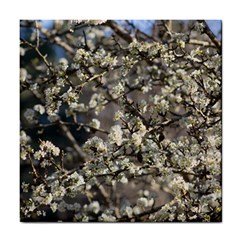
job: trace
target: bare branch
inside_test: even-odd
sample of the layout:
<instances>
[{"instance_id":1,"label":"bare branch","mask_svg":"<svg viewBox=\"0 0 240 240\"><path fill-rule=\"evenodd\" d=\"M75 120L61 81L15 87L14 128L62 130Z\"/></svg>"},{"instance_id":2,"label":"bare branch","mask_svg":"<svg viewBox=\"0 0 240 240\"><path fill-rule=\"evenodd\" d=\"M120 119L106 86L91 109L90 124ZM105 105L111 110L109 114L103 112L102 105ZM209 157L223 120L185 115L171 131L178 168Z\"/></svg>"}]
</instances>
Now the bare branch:
<instances>
[{"instance_id":1,"label":"bare branch","mask_svg":"<svg viewBox=\"0 0 240 240\"><path fill-rule=\"evenodd\" d=\"M39 48L39 30L38 21L35 21L36 31L36 48Z\"/></svg>"},{"instance_id":2,"label":"bare branch","mask_svg":"<svg viewBox=\"0 0 240 240\"><path fill-rule=\"evenodd\" d=\"M60 121L59 123L60 123L59 125L63 133L66 137L71 143L73 147L78 154L80 158L81 161L85 161L85 157L86 157L85 153L84 153L78 144L76 140L68 128L64 123Z\"/></svg>"},{"instance_id":3,"label":"bare branch","mask_svg":"<svg viewBox=\"0 0 240 240\"><path fill-rule=\"evenodd\" d=\"M117 35L118 35L127 42L130 43L133 41L133 37L130 35L123 29L113 21L111 20L110 20L106 22L106 26L107 25L112 28Z\"/></svg>"},{"instance_id":4,"label":"bare branch","mask_svg":"<svg viewBox=\"0 0 240 240\"><path fill-rule=\"evenodd\" d=\"M218 49L218 50L221 54L222 49L221 51L222 47L220 42L212 31L207 24L205 20L199 20L199 22L204 24L204 33L206 33L211 40Z\"/></svg>"}]
</instances>

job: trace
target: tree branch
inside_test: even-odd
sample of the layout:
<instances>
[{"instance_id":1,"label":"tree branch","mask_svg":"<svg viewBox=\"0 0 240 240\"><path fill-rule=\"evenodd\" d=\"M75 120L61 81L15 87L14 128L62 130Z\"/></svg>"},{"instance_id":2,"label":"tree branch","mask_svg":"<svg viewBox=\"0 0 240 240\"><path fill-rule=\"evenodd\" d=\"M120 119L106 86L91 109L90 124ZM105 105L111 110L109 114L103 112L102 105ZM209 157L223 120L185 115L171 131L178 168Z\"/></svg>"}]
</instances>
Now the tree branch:
<instances>
[{"instance_id":1,"label":"tree branch","mask_svg":"<svg viewBox=\"0 0 240 240\"><path fill-rule=\"evenodd\" d=\"M131 43L133 41L133 37L130 35L123 29L112 20L108 20L106 23L106 25L113 29L116 34L118 35L128 43Z\"/></svg>"},{"instance_id":2,"label":"tree branch","mask_svg":"<svg viewBox=\"0 0 240 240\"><path fill-rule=\"evenodd\" d=\"M82 150L78 144L76 140L68 128L63 122L59 121L59 126L61 129L63 133L66 137L71 143L73 147L78 154L82 161L84 161L86 156L84 152Z\"/></svg>"},{"instance_id":3,"label":"tree branch","mask_svg":"<svg viewBox=\"0 0 240 240\"><path fill-rule=\"evenodd\" d=\"M222 50L221 42L220 44L220 42L212 31L207 24L205 20L199 20L199 22L204 24L204 34L205 32L217 48L219 52L220 54Z\"/></svg>"}]
</instances>

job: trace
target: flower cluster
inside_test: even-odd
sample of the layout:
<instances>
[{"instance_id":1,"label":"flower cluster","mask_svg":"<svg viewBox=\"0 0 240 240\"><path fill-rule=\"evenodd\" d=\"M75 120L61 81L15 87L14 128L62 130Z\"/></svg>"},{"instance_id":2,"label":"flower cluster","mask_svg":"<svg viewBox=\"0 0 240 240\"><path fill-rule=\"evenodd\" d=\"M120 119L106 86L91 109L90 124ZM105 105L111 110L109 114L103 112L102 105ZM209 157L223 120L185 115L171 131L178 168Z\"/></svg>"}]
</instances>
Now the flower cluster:
<instances>
[{"instance_id":1,"label":"flower cluster","mask_svg":"<svg viewBox=\"0 0 240 240\"><path fill-rule=\"evenodd\" d=\"M85 151L94 155L98 153L102 154L106 154L107 152L107 146L101 138L95 136L95 137L92 138L87 141L84 146Z\"/></svg>"},{"instance_id":2,"label":"flower cluster","mask_svg":"<svg viewBox=\"0 0 240 240\"><path fill-rule=\"evenodd\" d=\"M83 64L89 67L92 66L98 66L102 68L107 68L112 69L117 63L117 57L112 57L110 53L107 53L104 49L100 49L98 50L94 53L87 51L83 49L78 49L75 55L74 59L75 63L79 64Z\"/></svg>"},{"instance_id":3,"label":"flower cluster","mask_svg":"<svg viewBox=\"0 0 240 240\"><path fill-rule=\"evenodd\" d=\"M51 87L53 88L49 88L45 89L45 94L46 106L46 110L48 115L53 115L57 114L62 103L62 101L57 99L59 99L59 95L61 88L59 87Z\"/></svg>"},{"instance_id":4,"label":"flower cluster","mask_svg":"<svg viewBox=\"0 0 240 240\"><path fill-rule=\"evenodd\" d=\"M112 127L111 126L111 130L109 136L108 134L109 140L110 143L114 143L118 145L119 147L122 143L123 139L122 140L123 133L120 125L116 125Z\"/></svg>"}]
</instances>

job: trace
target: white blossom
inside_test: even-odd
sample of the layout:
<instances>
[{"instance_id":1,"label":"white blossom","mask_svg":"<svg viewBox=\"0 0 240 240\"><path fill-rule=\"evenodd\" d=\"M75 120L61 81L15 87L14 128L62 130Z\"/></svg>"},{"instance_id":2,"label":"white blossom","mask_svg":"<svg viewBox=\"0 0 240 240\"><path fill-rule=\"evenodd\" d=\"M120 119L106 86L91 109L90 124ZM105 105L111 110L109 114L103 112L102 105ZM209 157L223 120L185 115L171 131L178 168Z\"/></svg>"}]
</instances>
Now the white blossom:
<instances>
[{"instance_id":1,"label":"white blossom","mask_svg":"<svg viewBox=\"0 0 240 240\"><path fill-rule=\"evenodd\" d=\"M93 118L89 124L90 126L95 128L98 129L100 128L100 121L97 119Z\"/></svg>"},{"instance_id":2,"label":"white blossom","mask_svg":"<svg viewBox=\"0 0 240 240\"><path fill-rule=\"evenodd\" d=\"M142 197L138 199L137 202L137 206L145 208L146 207L148 207L148 199L144 197Z\"/></svg>"},{"instance_id":3,"label":"white blossom","mask_svg":"<svg viewBox=\"0 0 240 240\"><path fill-rule=\"evenodd\" d=\"M51 153L55 156L58 156L60 153L60 149L54 145L49 141L41 141L40 145L40 149L43 151L47 151Z\"/></svg>"},{"instance_id":4,"label":"white blossom","mask_svg":"<svg viewBox=\"0 0 240 240\"><path fill-rule=\"evenodd\" d=\"M79 175L76 171L74 173L70 175L70 179L73 179L75 181L75 185L78 186L85 184L85 182L83 176Z\"/></svg>"},{"instance_id":5,"label":"white blossom","mask_svg":"<svg viewBox=\"0 0 240 240\"><path fill-rule=\"evenodd\" d=\"M20 143L23 145L29 142L31 139L26 133L26 132L22 130L20 133Z\"/></svg>"},{"instance_id":6,"label":"white blossom","mask_svg":"<svg viewBox=\"0 0 240 240\"><path fill-rule=\"evenodd\" d=\"M68 103L69 104L76 102L77 102L78 98L78 94L77 93L73 91L72 87L70 87L67 92L66 92L60 97L64 100L63 101Z\"/></svg>"},{"instance_id":7,"label":"white blossom","mask_svg":"<svg viewBox=\"0 0 240 240\"><path fill-rule=\"evenodd\" d=\"M116 221L116 217L114 216L103 213L102 214L100 217L100 220L106 222L115 222Z\"/></svg>"},{"instance_id":8,"label":"white blossom","mask_svg":"<svg viewBox=\"0 0 240 240\"><path fill-rule=\"evenodd\" d=\"M138 133L133 133L131 141L136 147L139 147L141 145L142 141L142 135Z\"/></svg>"},{"instance_id":9,"label":"white blossom","mask_svg":"<svg viewBox=\"0 0 240 240\"><path fill-rule=\"evenodd\" d=\"M184 194L188 191L189 185L183 178L182 176L176 176L178 177L174 178L172 182L170 182L170 187L174 193L178 196L182 194Z\"/></svg>"},{"instance_id":10,"label":"white blossom","mask_svg":"<svg viewBox=\"0 0 240 240\"><path fill-rule=\"evenodd\" d=\"M53 213L55 213L57 211L58 205L56 202L52 202L54 203L51 203L50 207Z\"/></svg>"},{"instance_id":11,"label":"white blossom","mask_svg":"<svg viewBox=\"0 0 240 240\"><path fill-rule=\"evenodd\" d=\"M45 112L45 108L40 104L38 104L34 106L34 110L40 113L40 114L44 114Z\"/></svg>"},{"instance_id":12,"label":"white blossom","mask_svg":"<svg viewBox=\"0 0 240 240\"><path fill-rule=\"evenodd\" d=\"M68 60L65 58L60 58L59 61L59 67L62 71L66 71L68 67Z\"/></svg>"},{"instance_id":13,"label":"white blossom","mask_svg":"<svg viewBox=\"0 0 240 240\"><path fill-rule=\"evenodd\" d=\"M114 120L116 121L124 117L124 115L121 111L117 111L114 116Z\"/></svg>"},{"instance_id":14,"label":"white blossom","mask_svg":"<svg viewBox=\"0 0 240 240\"><path fill-rule=\"evenodd\" d=\"M48 205L52 202L53 198L52 194L50 193L43 199L42 203L46 205Z\"/></svg>"},{"instance_id":15,"label":"white blossom","mask_svg":"<svg viewBox=\"0 0 240 240\"><path fill-rule=\"evenodd\" d=\"M89 205L89 210L95 213L96 215L100 210L100 206L98 201L94 201L90 203L92 204Z\"/></svg>"},{"instance_id":16,"label":"white blossom","mask_svg":"<svg viewBox=\"0 0 240 240\"><path fill-rule=\"evenodd\" d=\"M128 178L124 175L123 174L120 178L120 182L124 184L127 184L128 182Z\"/></svg>"},{"instance_id":17,"label":"white blossom","mask_svg":"<svg viewBox=\"0 0 240 240\"><path fill-rule=\"evenodd\" d=\"M104 23L107 21L105 20L72 20L72 22L77 24L86 23L95 25L99 25Z\"/></svg>"},{"instance_id":18,"label":"white blossom","mask_svg":"<svg viewBox=\"0 0 240 240\"><path fill-rule=\"evenodd\" d=\"M23 192L28 192L29 190L29 184L30 186L29 182L28 184L24 182L23 181L21 187L23 190Z\"/></svg>"},{"instance_id":19,"label":"white blossom","mask_svg":"<svg viewBox=\"0 0 240 240\"><path fill-rule=\"evenodd\" d=\"M110 143L116 143L119 147L122 143L123 139L122 140L123 133L120 125L114 125L116 126L112 126L110 130L110 134L108 136Z\"/></svg>"},{"instance_id":20,"label":"white blossom","mask_svg":"<svg viewBox=\"0 0 240 240\"><path fill-rule=\"evenodd\" d=\"M87 141L84 146L85 151L90 152L94 152L95 154L95 148L97 153L104 154L107 152L107 146L103 141L102 139L96 136L92 138Z\"/></svg>"},{"instance_id":21,"label":"white blossom","mask_svg":"<svg viewBox=\"0 0 240 240\"><path fill-rule=\"evenodd\" d=\"M133 214L135 215L139 215L141 212L141 208L138 206L134 206L133 209Z\"/></svg>"},{"instance_id":22,"label":"white blossom","mask_svg":"<svg viewBox=\"0 0 240 240\"><path fill-rule=\"evenodd\" d=\"M124 85L120 82L121 83L117 83L119 84L115 86L112 88L112 93L114 98L116 98L120 96L122 93L123 95L124 89Z\"/></svg>"},{"instance_id":23,"label":"white blossom","mask_svg":"<svg viewBox=\"0 0 240 240\"><path fill-rule=\"evenodd\" d=\"M95 108L97 106L98 102L98 94L94 93L91 98L91 99L89 103L89 107L91 108Z\"/></svg>"},{"instance_id":24,"label":"white blossom","mask_svg":"<svg viewBox=\"0 0 240 240\"><path fill-rule=\"evenodd\" d=\"M180 221L185 222L186 218L186 217L184 213L183 213L179 215L178 215L177 219Z\"/></svg>"},{"instance_id":25,"label":"white blossom","mask_svg":"<svg viewBox=\"0 0 240 240\"><path fill-rule=\"evenodd\" d=\"M60 119L59 115L56 114L52 114L47 117L50 122L52 123L58 121Z\"/></svg>"},{"instance_id":26,"label":"white blossom","mask_svg":"<svg viewBox=\"0 0 240 240\"><path fill-rule=\"evenodd\" d=\"M133 209L130 207L128 205L125 209L125 211L128 217L131 218L133 214Z\"/></svg>"},{"instance_id":27,"label":"white blossom","mask_svg":"<svg viewBox=\"0 0 240 240\"><path fill-rule=\"evenodd\" d=\"M25 82L27 78L28 74L26 69L25 68L21 68L20 71L20 80L21 82Z\"/></svg>"},{"instance_id":28,"label":"white blossom","mask_svg":"<svg viewBox=\"0 0 240 240\"><path fill-rule=\"evenodd\" d=\"M24 113L24 116L29 123L37 123L37 120L35 118L35 111L32 109L28 108Z\"/></svg>"}]
</instances>

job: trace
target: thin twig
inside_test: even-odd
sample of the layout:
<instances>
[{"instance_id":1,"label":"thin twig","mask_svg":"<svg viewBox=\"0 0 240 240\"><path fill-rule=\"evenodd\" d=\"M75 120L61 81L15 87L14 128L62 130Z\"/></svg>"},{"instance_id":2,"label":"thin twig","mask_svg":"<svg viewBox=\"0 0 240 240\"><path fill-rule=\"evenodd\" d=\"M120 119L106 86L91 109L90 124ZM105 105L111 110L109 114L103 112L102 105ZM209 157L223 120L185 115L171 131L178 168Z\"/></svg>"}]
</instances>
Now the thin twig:
<instances>
[{"instance_id":1,"label":"thin twig","mask_svg":"<svg viewBox=\"0 0 240 240\"><path fill-rule=\"evenodd\" d=\"M73 147L78 154L81 160L84 161L86 156L84 152L82 150L78 144L76 140L68 128L64 123L65 122L59 121L59 126L61 129L63 133L71 143Z\"/></svg>"},{"instance_id":2,"label":"thin twig","mask_svg":"<svg viewBox=\"0 0 240 240\"><path fill-rule=\"evenodd\" d=\"M29 156L31 167L34 175L36 179L41 179L44 184L47 185L47 183L45 179L38 173L34 165L33 160L30 154L27 156Z\"/></svg>"},{"instance_id":3,"label":"thin twig","mask_svg":"<svg viewBox=\"0 0 240 240\"><path fill-rule=\"evenodd\" d=\"M207 41L205 41L194 39L190 39L188 43L187 41L187 44L192 45L197 45L205 47L215 47L215 44L213 44Z\"/></svg>"},{"instance_id":4,"label":"thin twig","mask_svg":"<svg viewBox=\"0 0 240 240\"><path fill-rule=\"evenodd\" d=\"M39 48L39 30L38 27L39 29L38 23L39 22L35 21L36 33L36 48Z\"/></svg>"},{"instance_id":5,"label":"thin twig","mask_svg":"<svg viewBox=\"0 0 240 240\"><path fill-rule=\"evenodd\" d=\"M83 30L84 41L86 50L90 50L90 49L87 43L87 39L85 31Z\"/></svg>"},{"instance_id":6,"label":"thin twig","mask_svg":"<svg viewBox=\"0 0 240 240\"><path fill-rule=\"evenodd\" d=\"M56 44L60 46L66 50L66 51L72 55L76 54L75 53L75 50L68 44L65 42L58 36L51 34L48 30L41 28L39 28L39 29L44 36L45 34L45 37L52 41Z\"/></svg>"},{"instance_id":7,"label":"thin twig","mask_svg":"<svg viewBox=\"0 0 240 240\"><path fill-rule=\"evenodd\" d=\"M125 40L126 42L131 43L133 41L133 37L130 35L123 29L113 21L112 20L108 20L106 23L106 25L113 29L115 33Z\"/></svg>"},{"instance_id":8,"label":"thin twig","mask_svg":"<svg viewBox=\"0 0 240 240\"><path fill-rule=\"evenodd\" d=\"M166 31L171 37L172 33L172 20L162 20L162 23L164 24L162 24L166 30Z\"/></svg>"},{"instance_id":9,"label":"thin twig","mask_svg":"<svg viewBox=\"0 0 240 240\"><path fill-rule=\"evenodd\" d=\"M108 193L102 184L99 183L97 179L96 181L96 185L100 191L102 195L103 196L105 201L110 208L112 206L112 202L110 197Z\"/></svg>"},{"instance_id":10,"label":"thin twig","mask_svg":"<svg viewBox=\"0 0 240 240\"><path fill-rule=\"evenodd\" d=\"M105 134L109 134L109 132L108 131L101 128L96 128L94 127L89 124L82 123L76 122L67 122L61 121L62 124L70 126L82 127L86 127L92 130L93 131L100 132ZM46 128L55 126L59 124L58 122L54 122L56 123L40 124L39 124L35 126L31 126L24 128L25 130L29 129L33 129Z\"/></svg>"},{"instance_id":11,"label":"thin twig","mask_svg":"<svg viewBox=\"0 0 240 240\"><path fill-rule=\"evenodd\" d=\"M62 170L64 170L64 152L62 149L61 154L61 160L60 158L61 166Z\"/></svg>"},{"instance_id":12,"label":"thin twig","mask_svg":"<svg viewBox=\"0 0 240 240\"><path fill-rule=\"evenodd\" d=\"M41 57L45 64L47 66L51 73L53 73L53 71L50 64L49 63L46 58L47 58L47 55L44 56L40 51L39 48L33 45L29 42L22 38L20 40L25 44L36 51L40 57Z\"/></svg>"},{"instance_id":13,"label":"thin twig","mask_svg":"<svg viewBox=\"0 0 240 240\"><path fill-rule=\"evenodd\" d=\"M77 86L77 87L81 89L88 83L96 79L103 77L108 71L103 71L102 73L98 74L95 75L91 77L81 84Z\"/></svg>"},{"instance_id":14,"label":"thin twig","mask_svg":"<svg viewBox=\"0 0 240 240\"><path fill-rule=\"evenodd\" d=\"M54 165L57 170L61 171L62 170L61 167L59 167L50 157L49 161Z\"/></svg>"}]
</instances>

